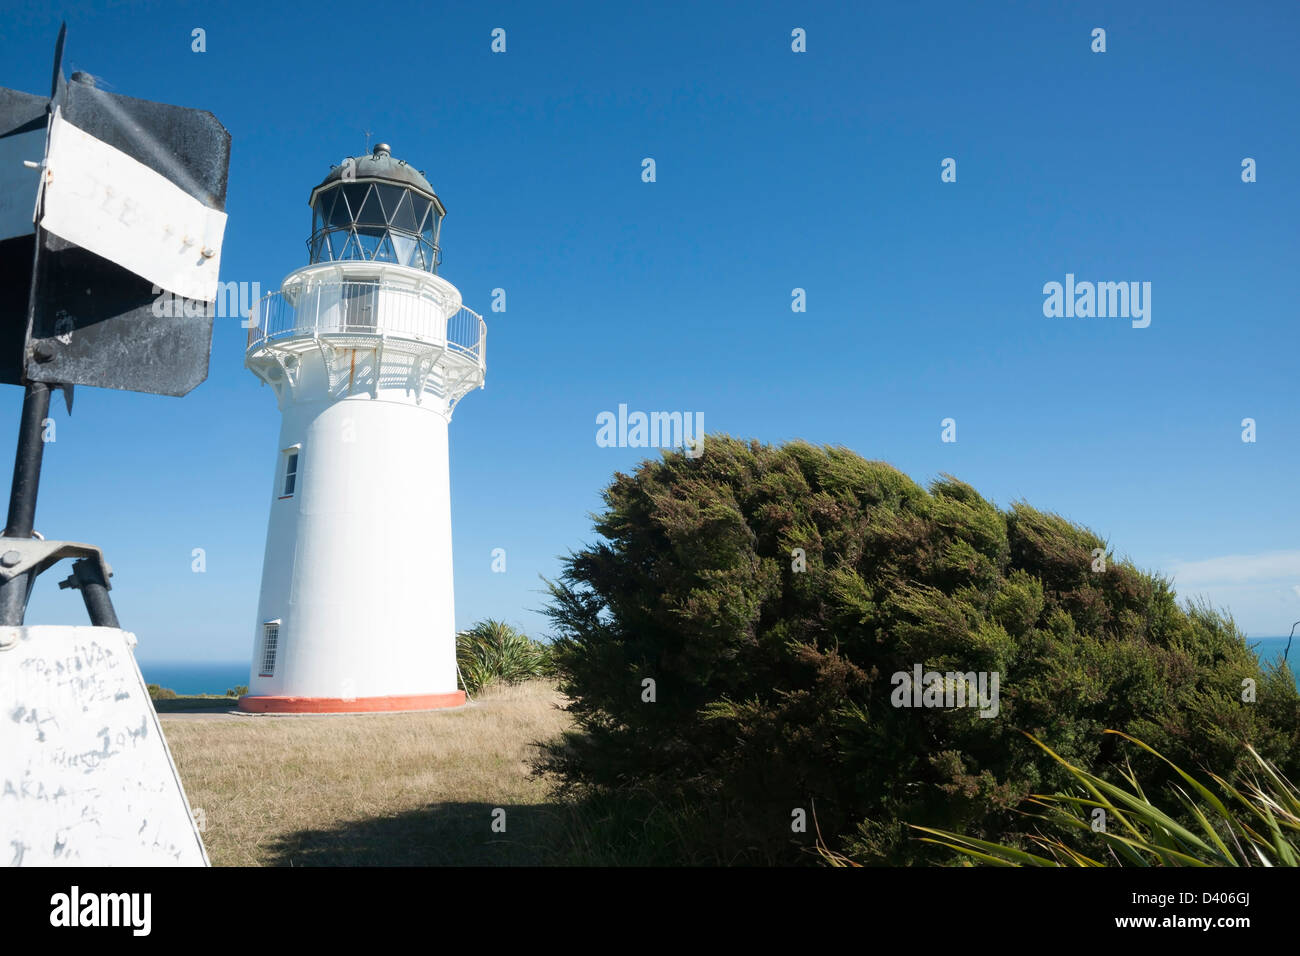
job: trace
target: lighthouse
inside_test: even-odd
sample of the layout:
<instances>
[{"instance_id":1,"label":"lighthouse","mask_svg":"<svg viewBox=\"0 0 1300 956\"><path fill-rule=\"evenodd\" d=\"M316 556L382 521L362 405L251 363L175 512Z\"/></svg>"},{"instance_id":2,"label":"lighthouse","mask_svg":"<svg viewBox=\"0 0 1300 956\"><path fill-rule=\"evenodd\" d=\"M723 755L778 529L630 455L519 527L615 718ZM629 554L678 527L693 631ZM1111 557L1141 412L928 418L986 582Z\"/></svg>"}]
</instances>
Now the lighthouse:
<instances>
[{"instance_id":1,"label":"lighthouse","mask_svg":"<svg viewBox=\"0 0 1300 956\"><path fill-rule=\"evenodd\" d=\"M241 710L257 712L308 713L422 710L463 704L456 668L448 430L458 400L484 383L486 326L480 315L463 306L459 290L437 274L441 258L440 229L446 210L425 176L379 143L371 155L346 159L312 190L309 265L288 274L279 290L262 298L250 330L244 364L275 392L281 419L269 493L270 508L248 693L238 701Z\"/></svg>"}]
</instances>

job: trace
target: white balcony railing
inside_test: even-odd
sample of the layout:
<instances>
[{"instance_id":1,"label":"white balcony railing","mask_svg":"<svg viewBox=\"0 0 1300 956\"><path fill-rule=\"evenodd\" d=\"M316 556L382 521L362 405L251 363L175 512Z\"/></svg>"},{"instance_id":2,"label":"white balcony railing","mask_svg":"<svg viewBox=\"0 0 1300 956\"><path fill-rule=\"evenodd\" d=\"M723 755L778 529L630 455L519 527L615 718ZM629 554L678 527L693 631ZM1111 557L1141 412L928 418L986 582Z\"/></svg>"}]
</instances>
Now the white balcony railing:
<instances>
[{"instance_id":1,"label":"white balcony railing","mask_svg":"<svg viewBox=\"0 0 1300 956\"><path fill-rule=\"evenodd\" d=\"M486 325L480 314L464 307L445 319L442 299L425 291L363 281L312 283L263 296L251 315L254 320L248 334L248 350L276 344L290 338L372 334L405 339L442 347L484 368Z\"/></svg>"}]
</instances>

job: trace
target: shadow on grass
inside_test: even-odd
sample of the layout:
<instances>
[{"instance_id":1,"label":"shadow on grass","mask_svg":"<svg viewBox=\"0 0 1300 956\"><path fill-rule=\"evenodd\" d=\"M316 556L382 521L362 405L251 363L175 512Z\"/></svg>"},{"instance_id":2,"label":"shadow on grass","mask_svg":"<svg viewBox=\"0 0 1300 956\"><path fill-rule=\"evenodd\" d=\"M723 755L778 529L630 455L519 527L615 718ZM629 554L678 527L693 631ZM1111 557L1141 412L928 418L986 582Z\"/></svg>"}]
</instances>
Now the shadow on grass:
<instances>
[{"instance_id":1,"label":"shadow on grass","mask_svg":"<svg viewBox=\"0 0 1300 956\"><path fill-rule=\"evenodd\" d=\"M814 850L812 834L796 839L785 833L762 847L743 841L717 842L723 821L715 807L671 809L616 795L571 802L501 805L484 802L443 802L397 815L350 821L329 828L305 829L281 835L267 846L271 866L729 866L818 865L823 861ZM506 832L493 832L494 810L505 810Z\"/></svg>"},{"instance_id":2,"label":"shadow on grass","mask_svg":"<svg viewBox=\"0 0 1300 956\"><path fill-rule=\"evenodd\" d=\"M272 866L518 866L563 864L558 847L563 830L560 815L563 811L552 805L495 805L488 803L451 802L434 804L394 816L350 821L329 829L306 829L284 835L270 845ZM496 810L504 810L505 832L494 832L493 823Z\"/></svg>"}]
</instances>

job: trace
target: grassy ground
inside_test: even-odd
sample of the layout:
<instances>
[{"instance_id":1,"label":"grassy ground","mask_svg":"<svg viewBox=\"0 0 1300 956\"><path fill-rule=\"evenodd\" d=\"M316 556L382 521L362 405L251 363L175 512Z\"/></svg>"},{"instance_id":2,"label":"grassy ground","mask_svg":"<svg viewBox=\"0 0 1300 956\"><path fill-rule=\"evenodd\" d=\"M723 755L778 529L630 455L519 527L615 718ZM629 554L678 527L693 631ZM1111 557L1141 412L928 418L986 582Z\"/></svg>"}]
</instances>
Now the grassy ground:
<instances>
[{"instance_id":1,"label":"grassy ground","mask_svg":"<svg viewBox=\"0 0 1300 956\"><path fill-rule=\"evenodd\" d=\"M550 682L535 681L513 687L489 688L465 709L415 714L337 716L170 718L159 701L162 725L192 807L203 812L205 842L213 865L518 865L568 862L557 858L566 826L564 809L548 801L549 783L529 774L535 741L552 738L569 724L559 706L563 700ZM505 832L493 832L494 810L504 810Z\"/></svg>"}]
</instances>

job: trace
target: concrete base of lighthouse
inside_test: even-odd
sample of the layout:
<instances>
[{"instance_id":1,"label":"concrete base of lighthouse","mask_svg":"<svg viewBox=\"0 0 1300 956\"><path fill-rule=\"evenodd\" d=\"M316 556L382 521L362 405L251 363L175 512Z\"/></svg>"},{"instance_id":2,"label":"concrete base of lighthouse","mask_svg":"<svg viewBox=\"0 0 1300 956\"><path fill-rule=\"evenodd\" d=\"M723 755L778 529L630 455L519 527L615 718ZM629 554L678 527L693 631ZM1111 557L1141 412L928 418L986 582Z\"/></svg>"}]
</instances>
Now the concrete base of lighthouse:
<instances>
[{"instance_id":1,"label":"concrete base of lighthouse","mask_svg":"<svg viewBox=\"0 0 1300 956\"><path fill-rule=\"evenodd\" d=\"M352 698L269 696L245 696L240 698L237 705L239 710L251 713L282 714L328 714L406 712L462 707L466 702L466 693L459 690L453 693Z\"/></svg>"}]
</instances>

